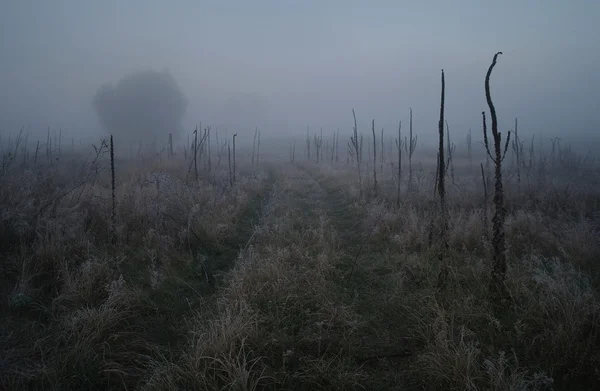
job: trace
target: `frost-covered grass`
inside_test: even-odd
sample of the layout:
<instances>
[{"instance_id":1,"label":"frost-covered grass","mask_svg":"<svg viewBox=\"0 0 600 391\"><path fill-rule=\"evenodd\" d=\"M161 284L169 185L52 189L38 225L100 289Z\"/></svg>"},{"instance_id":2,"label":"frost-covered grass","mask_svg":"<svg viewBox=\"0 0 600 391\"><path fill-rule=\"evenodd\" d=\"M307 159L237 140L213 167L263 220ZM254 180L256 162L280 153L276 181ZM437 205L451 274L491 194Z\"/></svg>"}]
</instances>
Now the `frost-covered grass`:
<instances>
[{"instance_id":1,"label":"frost-covered grass","mask_svg":"<svg viewBox=\"0 0 600 391\"><path fill-rule=\"evenodd\" d=\"M400 205L396 204L395 170L387 164L377 177L381 187L377 201L372 198L367 169L361 199L354 166L306 163L269 165L264 159L261 168L242 168L232 189L226 169L188 176L189 161L117 161L117 244L112 244L110 179L106 157L99 160L67 159L52 166L7 166L0 177L1 228L0 385L8 389L258 390L263 389L398 389L517 390L592 389L600 384L600 299L597 261L600 257L600 194L591 169L588 178L570 179L558 174L543 181L532 173L519 187L508 174L506 232L509 266L506 284L513 301L507 308L495 308L488 296L490 240L484 229L484 209L491 220L493 205L484 205L479 172L457 165L454 185L448 185L450 278L443 294L435 290L438 270L437 213L431 180L436 168L415 159L414 188L409 193L404 172Z\"/></svg>"}]
</instances>

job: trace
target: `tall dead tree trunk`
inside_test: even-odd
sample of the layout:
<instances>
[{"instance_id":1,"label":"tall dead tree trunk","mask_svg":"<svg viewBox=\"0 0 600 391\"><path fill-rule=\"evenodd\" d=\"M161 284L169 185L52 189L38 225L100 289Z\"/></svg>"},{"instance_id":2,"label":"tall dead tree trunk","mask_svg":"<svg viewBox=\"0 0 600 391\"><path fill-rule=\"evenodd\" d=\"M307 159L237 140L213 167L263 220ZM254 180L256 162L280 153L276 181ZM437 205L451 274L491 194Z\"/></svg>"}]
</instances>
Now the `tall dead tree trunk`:
<instances>
[{"instance_id":1,"label":"tall dead tree trunk","mask_svg":"<svg viewBox=\"0 0 600 391\"><path fill-rule=\"evenodd\" d=\"M258 132L258 136L256 154L256 162L257 166L259 164L260 154L261 133L260 129L259 128ZM234 158L235 156L235 147L234 149ZM235 159L234 160L235 162Z\"/></svg>"},{"instance_id":2,"label":"tall dead tree trunk","mask_svg":"<svg viewBox=\"0 0 600 391\"><path fill-rule=\"evenodd\" d=\"M372 121L373 149L373 175L374 183L373 187L374 193L374 198L377 198L378 194L377 183L377 155L376 151L377 147L375 130L375 126L374 119Z\"/></svg>"},{"instance_id":3,"label":"tall dead tree trunk","mask_svg":"<svg viewBox=\"0 0 600 391\"><path fill-rule=\"evenodd\" d=\"M208 172L211 172L212 168L211 153L211 136L210 138L211 132L211 128L209 125L207 128L208 133L207 134L207 141L206 139L207 144Z\"/></svg>"},{"instance_id":4,"label":"tall dead tree trunk","mask_svg":"<svg viewBox=\"0 0 600 391\"><path fill-rule=\"evenodd\" d=\"M229 174L230 184L232 187L234 183L233 178L232 168L231 153L231 148L228 140L227 142L228 154Z\"/></svg>"},{"instance_id":5,"label":"tall dead tree trunk","mask_svg":"<svg viewBox=\"0 0 600 391\"><path fill-rule=\"evenodd\" d=\"M330 152L330 165L333 165L335 157L336 139L336 134L334 131L333 135L332 146Z\"/></svg>"},{"instance_id":6,"label":"tall dead tree trunk","mask_svg":"<svg viewBox=\"0 0 600 391\"><path fill-rule=\"evenodd\" d=\"M336 164L339 160L339 132L340 132L339 128L338 128L336 136L336 144L335 148L336 154L336 159L335 157Z\"/></svg>"},{"instance_id":7,"label":"tall dead tree trunk","mask_svg":"<svg viewBox=\"0 0 600 391\"><path fill-rule=\"evenodd\" d=\"M117 241L116 216L116 186L115 167L114 150L113 137L111 133L110 140L110 152L111 174L111 199L112 203L111 212L111 222L112 238L112 242L114 245Z\"/></svg>"},{"instance_id":8,"label":"tall dead tree trunk","mask_svg":"<svg viewBox=\"0 0 600 391\"><path fill-rule=\"evenodd\" d=\"M306 157L309 162L311 159L311 141L309 135L309 127L307 124L306 139Z\"/></svg>"},{"instance_id":9,"label":"tall dead tree trunk","mask_svg":"<svg viewBox=\"0 0 600 391\"><path fill-rule=\"evenodd\" d=\"M397 205L400 206L401 184L401 167L402 149L401 126L401 121L399 121L398 133L398 137L396 140L396 144L398 151L398 163L397 184Z\"/></svg>"},{"instance_id":10,"label":"tall dead tree trunk","mask_svg":"<svg viewBox=\"0 0 600 391\"><path fill-rule=\"evenodd\" d=\"M439 253L440 264L441 266L437 285L440 290L444 288L447 282L449 271L447 256L448 245L447 236L447 215L445 197L445 173L446 173L444 157L444 125L445 83L444 72L442 69L441 80L441 96L439 126L439 136L438 175L439 175L437 187L439 196L440 206L440 233L441 247Z\"/></svg>"},{"instance_id":11,"label":"tall dead tree trunk","mask_svg":"<svg viewBox=\"0 0 600 391\"><path fill-rule=\"evenodd\" d=\"M357 164L358 183L359 191L359 195L362 199L362 190L361 167L362 143L362 136L359 142L358 138L357 125L356 117L355 112L356 110L352 109L353 117L354 120L353 135L351 138L351 145L354 151L355 156Z\"/></svg>"},{"instance_id":12,"label":"tall dead tree trunk","mask_svg":"<svg viewBox=\"0 0 600 391\"><path fill-rule=\"evenodd\" d=\"M494 144L494 152L492 153L489 147L487 131L485 111L482 112L483 126L484 142L488 155L495 164L495 190L494 197L495 211L492 219L493 227L492 247L493 253L493 265L490 286L490 290L494 298L501 300L508 298L508 292L505 283L507 268L504 225L506 212L504 206L504 196L502 178L502 162L506 156L510 139L510 132L509 130L504 148L502 151L501 133L498 130L497 116L496 111L491 98L490 89L490 77L497 60L498 55L503 54L499 52L494 55L493 60L487 72L485 80L485 91L486 99L490 112L492 123L492 133Z\"/></svg>"},{"instance_id":13,"label":"tall dead tree trunk","mask_svg":"<svg viewBox=\"0 0 600 391\"><path fill-rule=\"evenodd\" d=\"M233 137L233 166L232 170L233 176L233 184L237 183L236 182L236 144L235 142L237 134L234 134ZM257 164L258 162L258 153L257 154ZM258 148L257 147L257 152L258 152Z\"/></svg>"},{"instance_id":14,"label":"tall dead tree trunk","mask_svg":"<svg viewBox=\"0 0 600 391\"><path fill-rule=\"evenodd\" d=\"M198 128L196 128L194 132L194 162L195 176L197 182L199 177L198 173L197 162L198 139Z\"/></svg>"},{"instance_id":15,"label":"tall dead tree trunk","mask_svg":"<svg viewBox=\"0 0 600 391\"><path fill-rule=\"evenodd\" d=\"M380 172L383 177L384 164L385 162L384 139L384 128L382 128L381 133L381 151L380 149L381 155L381 168Z\"/></svg>"},{"instance_id":16,"label":"tall dead tree trunk","mask_svg":"<svg viewBox=\"0 0 600 391\"><path fill-rule=\"evenodd\" d=\"M255 129L253 145L252 156L252 163L254 166L255 161L255 157L256 143L258 130L257 126Z\"/></svg>"}]
</instances>

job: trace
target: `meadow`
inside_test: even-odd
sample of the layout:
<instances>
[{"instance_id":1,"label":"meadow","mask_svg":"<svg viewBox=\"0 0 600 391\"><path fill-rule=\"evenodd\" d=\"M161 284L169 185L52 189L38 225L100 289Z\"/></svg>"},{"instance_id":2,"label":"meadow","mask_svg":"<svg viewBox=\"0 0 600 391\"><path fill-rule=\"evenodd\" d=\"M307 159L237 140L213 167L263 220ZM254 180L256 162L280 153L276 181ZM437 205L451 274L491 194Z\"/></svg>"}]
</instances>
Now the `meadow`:
<instances>
[{"instance_id":1,"label":"meadow","mask_svg":"<svg viewBox=\"0 0 600 391\"><path fill-rule=\"evenodd\" d=\"M0 173L0 387L9 390L360 390L365 389L544 390L597 389L600 385L600 163L594 153L577 151L564 140L519 135L516 122L512 139L499 149L505 156L500 168L470 132L466 140L455 140L443 117L443 92L438 149L422 146L409 123L392 135L354 127L352 135L335 133L326 141L322 132L307 132L305 140L271 148L268 139L242 144L209 142L210 128L193 133L191 144L160 149L147 148L128 154L114 154L119 138L106 138L92 148L77 148L49 142L33 147L20 136L2 143L3 164ZM500 210L496 173L502 172ZM490 136L489 147L494 152L496 139Z\"/></svg>"},{"instance_id":2,"label":"meadow","mask_svg":"<svg viewBox=\"0 0 600 391\"><path fill-rule=\"evenodd\" d=\"M386 389L535 390L592 389L600 385L600 319L598 261L600 254L600 169L596 156L579 154L553 140L545 150L534 145L519 158L511 148L504 163L505 232L507 265L505 287L510 297L499 306L488 288L492 269L493 167L479 145L450 144L446 183L447 247L440 239L440 215L436 151L400 143L402 165L399 178L397 143L377 139L359 150L362 177L359 183L355 156L336 142L324 143L321 135L310 134L303 148L290 142L290 156L256 152L249 147L237 150L237 166L230 167L224 149L215 145L209 165L206 145L192 153L140 152L129 158L111 159L109 139L89 150L64 149L37 153L5 143L0 185L2 220L0 239L1 278L0 377L3 389L137 389L141 390ZM449 268L444 285L439 286L440 269Z\"/></svg>"}]
</instances>

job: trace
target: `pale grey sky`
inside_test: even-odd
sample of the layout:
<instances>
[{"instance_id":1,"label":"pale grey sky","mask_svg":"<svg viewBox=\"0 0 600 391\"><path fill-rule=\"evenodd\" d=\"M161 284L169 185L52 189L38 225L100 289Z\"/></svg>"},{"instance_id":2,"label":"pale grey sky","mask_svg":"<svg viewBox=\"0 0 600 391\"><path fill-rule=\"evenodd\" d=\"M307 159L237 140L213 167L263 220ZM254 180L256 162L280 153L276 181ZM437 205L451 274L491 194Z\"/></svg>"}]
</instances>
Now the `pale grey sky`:
<instances>
[{"instance_id":1,"label":"pale grey sky","mask_svg":"<svg viewBox=\"0 0 600 391\"><path fill-rule=\"evenodd\" d=\"M189 100L185 124L187 132L198 122L228 125L249 138L258 124L267 135L279 133L302 135L307 123L314 129L350 131L352 124L351 109L355 107L362 131L369 131L368 124L375 117L377 127L394 133L399 119L408 120L408 107L413 106L415 126L423 140L436 137L441 68L447 73L447 118L456 138L462 138L469 127L480 133L480 111L486 109L483 86L484 76L495 51L503 51L492 78L492 90L503 130L512 125L514 116L519 116L521 132L593 134L599 131L600 77L596 71L600 57L600 0L533 0L377 1L339 0L265 1L136 0L78 1L3 0L0 5L0 130L17 132L21 124L29 125L31 132L42 131L49 125L86 135L100 127L90 102L100 85L140 69L169 70ZM231 112L236 103L255 113L237 118Z\"/></svg>"}]
</instances>

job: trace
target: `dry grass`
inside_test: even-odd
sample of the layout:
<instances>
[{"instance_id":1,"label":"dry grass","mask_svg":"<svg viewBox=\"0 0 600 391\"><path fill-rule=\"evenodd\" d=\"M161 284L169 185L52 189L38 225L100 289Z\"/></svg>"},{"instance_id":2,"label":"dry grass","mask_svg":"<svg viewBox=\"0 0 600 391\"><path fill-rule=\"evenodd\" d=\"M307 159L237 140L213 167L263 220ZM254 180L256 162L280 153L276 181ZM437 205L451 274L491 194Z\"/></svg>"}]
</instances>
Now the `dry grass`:
<instances>
[{"instance_id":1,"label":"dry grass","mask_svg":"<svg viewBox=\"0 0 600 391\"><path fill-rule=\"evenodd\" d=\"M219 282L218 272L229 266L241 240L247 240L251 217L260 207L260 196L268 190L266 173L244 173L235 189L223 188L222 173L204 176L200 183L185 185L182 162L153 166L147 171L123 163L124 174L118 183L118 222L119 244L110 246L110 177L106 175L107 161L100 159L88 164L77 161L25 170L26 182L14 180L22 168L3 174L0 194L3 204L3 240L14 245L2 247L3 324L0 336L3 348L0 358L2 386L14 389L82 389L99 387L111 389L132 388L143 385L155 361L169 352L176 352L187 331L186 319L209 298Z\"/></svg>"},{"instance_id":2,"label":"dry grass","mask_svg":"<svg viewBox=\"0 0 600 391\"><path fill-rule=\"evenodd\" d=\"M238 172L235 189L229 188L227 172L203 173L199 182L186 183L186 163L177 160L146 163L117 161L117 245L110 245L110 180L105 159L85 166L77 159L53 167L11 168L0 177L1 222L0 387L11 389L140 389L145 390L382 389L535 390L594 388L600 384L600 304L597 260L600 256L599 190L591 179L565 180L561 175L545 182L525 170L521 190L508 180L506 233L509 267L506 284L513 301L507 309L494 308L488 294L490 244L483 232L483 196L475 170L471 173L458 155L455 161L456 184L448 186L449 281L443 296L434 289L438 272L435 205L432 199L434 166L431 159L420 165L418 153L413 160L414 189L410 194L402 182L401 204L396 206L396 171L387 166L378 176L378 201L371 201L369 178L364 178L362 200L353 166L304 164L268 166L263 159L264 170Z\"/></svg>"},{"instance_id":3,"label":"dry grass","mask_svg":"<svg viewBox=\"0 0 600 391\"><path fill-rule=\"evenodd\" d=\"M413 354L416 359L406 372L407 384L422 384L428 389L503 389L578 389L582 384L599 385L600 375L596 368L599 362L600 332L599 296L597 287L598 231L600 221L584 209L591 203L588 185L581 194L574 190L568 193L568 200L552 201L570 206L560 211L515 199L506 227L510 263L507 285L514 302L509 310L498 312L489 300L486 290L490 269L489 244L483 234L481 206L469 201L479 198L468 182L460 182L460 188L451 192L449 205L451 285L443 296L438 296L432 287L438 265L431 255L438 243L428 244L429 223L436 210L431 207L430 196L425 193L405 194L404 203L397 209L392 201L366 203L363 218L366 226L376 224L375 235L370 239L374 250L382 246L396 254L397 266L391 266L385 294L390 294L391 305L398 309L396 316L411 320L405 323L413 339L419 341L421 348ZM526 192L521 198L531 197Z\"/></svg>"}]
</instances>

